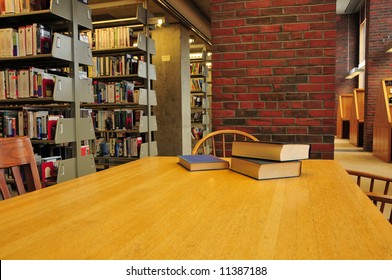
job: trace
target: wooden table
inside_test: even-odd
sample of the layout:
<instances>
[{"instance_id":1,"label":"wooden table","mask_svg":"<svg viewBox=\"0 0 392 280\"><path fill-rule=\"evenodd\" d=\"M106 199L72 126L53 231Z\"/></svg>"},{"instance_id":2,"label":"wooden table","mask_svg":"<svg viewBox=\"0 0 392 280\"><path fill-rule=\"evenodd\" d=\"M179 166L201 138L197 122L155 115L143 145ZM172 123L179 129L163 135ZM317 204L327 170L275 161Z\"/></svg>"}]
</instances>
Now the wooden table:
<instances>
[{"instance_id":1,"label":"wooden table","mask_svg":"<svg viewBox=\"0 0 392 280\"><path fill-rule=\"evenodd\" d=\"M302 175L297 178L258 181L228 170L189 172L177 164L177 157L149 157L113 168L0 202L0 259L212 259L392 259L392 227L347 174L338 162L329 160L311 160L303 161Z\"/></svg>"}]
</instances>

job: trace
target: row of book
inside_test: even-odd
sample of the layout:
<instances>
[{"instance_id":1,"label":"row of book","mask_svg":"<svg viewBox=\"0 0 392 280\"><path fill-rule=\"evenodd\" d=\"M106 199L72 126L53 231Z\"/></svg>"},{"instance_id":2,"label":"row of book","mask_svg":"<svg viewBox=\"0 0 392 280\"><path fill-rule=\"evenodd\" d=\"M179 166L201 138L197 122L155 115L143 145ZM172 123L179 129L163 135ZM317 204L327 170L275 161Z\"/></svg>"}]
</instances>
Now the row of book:
<instances>
[{"instance_id":1,"label":"row of book","mask_svg":"<svg viewBox=\"0 0 392 280\"><path fill-rule=\"evenodd\" d=\"M137 40L134 36L133 29L129 26L121 26L115 27L102 28L86 31L84 32L91 47L91 49L96 50L108 49L133 47Z\"/></svg>"},{"instance_id":2,"label":"row of book","mask_svg":"<svg viewBox=\"0 0 392 280\"><path fill-rule=\"evenodd\" d=\"M24 26L20 26L17 28L4 28L0 29L0 58L14 57L23 56L34 56L32 55L51 53L52 47L52 32L51 28L38 23L34 23L29 25Z\"/></svg>"},{"instance_id":3,"label":"row of book","mask_svg":"<svg viewBox=\"0 0 392 280\"><path fill-rule=\"evenodd\" d=\"M206 76L206 67L204 63L195 62L190 64L190 74L193 75L201 75Z\"/></svg>"},{"instance_id":4,"label":"row of book","mask_svg":"<svg viewBox=\"0 0 392 280\"><path fill-rule=\"evenodd\" d=\"M140 148L143 141L141 136L133 137L126 137L120 138L116 137L112 137L108 139L103 138L99 138L95 141L96 143L96 147L94 152L95 156L101 156L106 157L104 156L119 157L139 157L140 153Z\"/></svg>"},{"instance_id":5,"label":"row of book","mask_svg":"<svg viewBox=\"0 0 392 280\"><path fill-rule=\"evenodd\" d=\"M191 78L190 81L190 87L192 92L205 92L206 90L206 84L204 80L204 78Z\"/></svg>"},{"instance_id":6,"label":"row of book","mask_svg":"<svg viewBox=\"0 0 392 280\"><path fill-rule=\"evenodd\" d=\"M27 13L35 11L44 10L49 9L51 4L51 0L0 0L0 13L1 15L6 14L12 14ZM79 2L86 4L88 4L88 0L79 0Z\"/></svg>"},{"instance_id":7,"label":"row of book","mask_svg":"<svg viewBox=\"0 0 392 280\"><path fill-rule=\"evenodd\" d=\"M11 14L26 13L34 11L41 10L49 9L51 0L0 0L0 14Z\"/></svg>"},{"instance_id":8,"label":"row of book","mask_svg":"<svg viewBox=\"0 0 392 280\"><path fill-rule=\"evenodd\" d=\"M203 128L193 127L192 126L191 131L192 139L194 140L198 140L202 138L205 130Z\"/></svg>"},{"instance_id":9,"label":"row of book","mask_svg":"<svg viewBox=\"0 0 392 280\"><path fill-rule=\"evenodd\" d=\"M33 67L22 69L7 69L0 72L0 100L3 99L28 98L33 97L52 97L53 95L55 80L56 80L55 75L48 73L44 70L39 68Z\"/></svg>"},{"instance_id":10,"label":"row of book","mask_svg":"<svg viewBox=\"0 0 392 280\"><path fill-rule=\"evenodd\" d=\"M179 164L191 171L218 169L229 169L256 179L275 179L282 178L297 177L301 175L302 160L309 158L310 144L294 144L272 143L253 141L233 141L232 146L231 157L230 161L210 155L185 155L179 156Z\"/></svg>"},{"instance_id":11,"label":"row of book","mask_svg":"<svg viewBox=\"0 0 392 280\"><path fill-rule=\"evenodd\" d=\"M107 56L93 57L93 64L89 73L89 77L112 76L125 75L138 74L139 65L139 61L143 61L145 57L141 56L136 56L130 53L118 56Z\"/></svg>"},{"instance_id":12,"label":"row of book","mask_svg":"<svg viewBox=\"0 0 392 280\"><path fill-rule=\"evenodd\" d=\"M26 110L18 111L8 110L0 111L0 137L4 137L27 136L32 139L49 140L54 140L56 131L56 127L58 119L63 118L63 114L61 114L57 111L38 111ZM67 115L69 113L63 112Z\"/></svg>"},{"instance_id":13,"label":"row of book","mask_svg":"<svg viewBox=\"0 0 392 280\"><path fill-rule=\"evenodd\" d=\"M135 88L135 83L130 81L124 81L118 82L108 82L94 81L93 85L94 95L94 103L98 104L109 103L134 103L139 104L139 90Z\"/></svg>"},{"instance_id":14,"label":"row of book","mask_svg":"<svg viewBox=\"0 0 392 280\"><path fill-rule=\"evenodd\" d=\"M132 130L138 128L140 125L140 120L144 113L144 110L122 109L116 109L112 111L110 110L94 110L91 112L91 116L93 119L93 124L96 131L104 131L127 130Z\"/></svg>"}]
</instances>

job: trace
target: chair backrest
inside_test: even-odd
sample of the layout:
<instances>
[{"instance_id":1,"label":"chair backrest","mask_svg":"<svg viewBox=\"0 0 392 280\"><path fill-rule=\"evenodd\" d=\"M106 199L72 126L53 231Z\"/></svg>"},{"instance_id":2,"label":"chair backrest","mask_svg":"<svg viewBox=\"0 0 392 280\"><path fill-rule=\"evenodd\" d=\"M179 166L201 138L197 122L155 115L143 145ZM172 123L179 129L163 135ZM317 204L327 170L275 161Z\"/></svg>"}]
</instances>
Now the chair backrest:
<instances>
[{"instance_id":1,"label":"chair backrest","mask_svg":"<svg viewBox=\"0 0 392 280\"><path fill-rule=\"evenodd\" d=\"M11 170L17 189L19 195L24 194L26 191L24 184L24 180L27 186L27 190L31 191L42 188L38 171L31 142L29 138L24 136L22 137L0 138L0 189L4 200L5 199L10 198L11 194L7 186L5 173L6 168ZM21 168L23 169L23 173L21 173Z\"/></svg>"},{"instance_id":2,"label":"chair backrest","mask_svg":"<svg viewBox=\"0 0 392 280\"><path fill-rule=\"evenodd\" d=\"M383 208L382 213L384 214L391 224L392 224L392 197L391 195L387 195L379 194L372 192L366 192L367 196L371 199L376 206L378 206L378 204L386 206L389 206L390 209L387 209L387 207Z\"/></svg>"},{"instance_id":3,"label":"chair backrest","mask_svg":"<svg viewBox=\"0 0 392 280\"><path fill-rule=\"evenodd\" d=\"M392 181L392 177L388 177L374 174L365 172L346 169L349 174L356 177L356 181L358 185L363 189L368 196L380 210L389 220L392 224L392 196L388 195L389 187Z\"/></svg>"},{"instance_id":4,"label":"chair backrest","mask_svg":"<svg viewBox=\"0 0 392 280\"><path fill-rule=\"evenodd\" d=\"M260 141L256 137L248 133L242 131L236 130L219 130L210 133L205 136L197 142L192 151L192 154L213 154L214 156L225 157L229 156L231 152L231 145L233 141Z\"/></svg>"}]
</instances>

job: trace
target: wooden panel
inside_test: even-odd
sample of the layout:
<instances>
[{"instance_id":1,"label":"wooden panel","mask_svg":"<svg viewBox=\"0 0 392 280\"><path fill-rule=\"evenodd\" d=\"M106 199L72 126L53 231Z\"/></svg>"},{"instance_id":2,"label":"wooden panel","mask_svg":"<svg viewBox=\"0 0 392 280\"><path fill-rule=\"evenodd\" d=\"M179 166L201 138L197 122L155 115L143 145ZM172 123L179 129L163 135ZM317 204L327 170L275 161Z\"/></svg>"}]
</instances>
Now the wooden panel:
<instances>
[{"instance_id":1,"label":"wooden panel","mask_svg":"<svg viewBox=\"0 0 392 280\"><path fill-rule=\"evenodd\" d=\"M392 78L388 79L382 79L382 89L377 97L376 106L373 129L373 155L377 157L386 162L391 162L391 145L392 147L391 136L392 132L391 131L392 127L391 118L391 109L388 100L391 94L392 90Z\"/></svg>"},{"instance_id":2,"label":"wooden panel","mask_svg":"<svg viewBox=\"0 0 392 280\"><path fill-rule=\"evenodd\" d=\"M350 143L355 146L360 146L363 142L363 136L362 129L360 129L361 125L363 125L364 117L364 97L365 93L364 89L354 89L353 98L351 107L350 122Z\"/></svg>"},{"instance_id":3,"label":"wooden panel","mask_svg":"<svg viewBox=\"0 0 392 280\"><path fill-rule=\"evenodd\" d=\"M352 103L353 98L353 94L341 94L339 97L339 113L341 117L342 120L349 120L350 118Z\"/></svg>"},{"instance_id":4,"label":"wooden panel","mask_svg":"<svg viewBox=\"0 0 392 280\"><path fill-rule=\"evenodd\" d=\"M361 122L365 121L364 120L364 105L365 93L364 89L354 89L354 98L355 104L354 104L357 116L357 119Z\"/></svg>"},{"instance_id":5,"label":"wooden panel","mask_svg":"<svg viewBox=\"0 0 392 280\"><path fill-rule=\"evenodd\" d=\"M385 124L376 124L375 122L374 126L373 135L373 155L377 157L386 162L391 162L391 127L384 123Z\"/></svg>"},{"instance_id":6,"label":"wooden panel","mask_svg":"<svg viewBox=\"0 0 392 280\"><path fill-rule=\"evenodd\" d=\"M351 114L351 109L353 97L353 93L348 93L346 94L341 94L339 97L338 102L337 119L337 123L336 136L340 138L346 138L345 127L346 127L345 122L349 123Z\"/></svg>"}]
</instances>

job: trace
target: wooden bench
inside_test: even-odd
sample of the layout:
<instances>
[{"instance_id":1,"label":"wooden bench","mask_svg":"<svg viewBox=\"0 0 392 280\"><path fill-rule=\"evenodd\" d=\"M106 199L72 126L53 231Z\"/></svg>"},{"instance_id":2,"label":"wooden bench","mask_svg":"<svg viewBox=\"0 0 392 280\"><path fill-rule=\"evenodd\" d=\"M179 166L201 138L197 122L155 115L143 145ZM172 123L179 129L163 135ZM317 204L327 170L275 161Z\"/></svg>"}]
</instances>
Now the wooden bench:
<instances>
[{"instance_id":1,"label":"wooden bench","mask_svg":"<svg viewBox=\"0 0 392 280\"><path fill-rule=\"evenodd\" d=\"M353 94L351 93L347 93L343 94L340 94L339 97L338 102L337 119L337 123L336 136L343 139L347 139L349 138L349 134L351 111L352 102L353 98Z\"/></svg>"},{"instance_id":2,"label":"wooden bench","mask_svg":"<svg viewBox=\"0 0 392 280\"><path fill-rule=\"evenodd\" d=\"M364 118L364 108L365 90L360 88L354 89L350 118L350 129L349 142L353 145L359 147L363 147L363 140Z\"/></svg>"}]
</instances>

